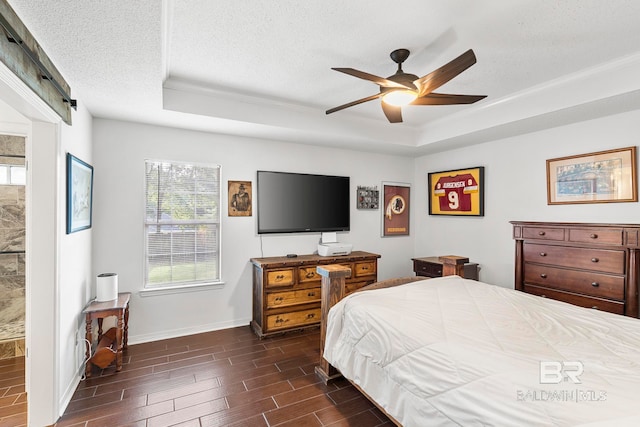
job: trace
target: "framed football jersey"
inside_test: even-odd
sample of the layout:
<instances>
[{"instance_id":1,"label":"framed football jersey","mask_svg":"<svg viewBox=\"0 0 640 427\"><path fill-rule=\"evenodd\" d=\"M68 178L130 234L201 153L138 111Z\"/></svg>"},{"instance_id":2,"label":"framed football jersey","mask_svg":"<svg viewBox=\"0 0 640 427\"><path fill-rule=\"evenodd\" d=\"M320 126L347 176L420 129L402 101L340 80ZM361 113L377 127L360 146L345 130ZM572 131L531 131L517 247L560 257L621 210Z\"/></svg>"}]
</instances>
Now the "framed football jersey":
<instances>
[{"instance_id":1,"label":"framed football jersey","mask_svg":"<svg viewBox=\"0 0 640 427\"><path fill-rule=\"evenodd\" d=\"M429 215L478 216L484 216L484 167L474 167L472 168L428 173L429 205Z\"/></svg>"}]
</instances>

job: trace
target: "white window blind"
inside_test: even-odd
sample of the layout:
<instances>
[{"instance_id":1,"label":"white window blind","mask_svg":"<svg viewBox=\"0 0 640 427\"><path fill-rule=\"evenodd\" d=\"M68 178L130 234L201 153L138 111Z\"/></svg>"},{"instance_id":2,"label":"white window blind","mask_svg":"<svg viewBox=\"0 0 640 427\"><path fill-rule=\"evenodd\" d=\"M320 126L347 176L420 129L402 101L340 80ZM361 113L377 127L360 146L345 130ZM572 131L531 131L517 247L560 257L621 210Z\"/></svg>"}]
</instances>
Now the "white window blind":
<instances>
[{"instance_id":1,"label":"white window blind","mask_svg":"<svg viewBox=\"0 0 640 427\"><path fill-rule=\"evenodd\" d=\"M145 160L146 171L145 188L146 192L145 237L145 288L157 288L220 282L220 167L161 161Z\"/></svg>"}]
</instances>

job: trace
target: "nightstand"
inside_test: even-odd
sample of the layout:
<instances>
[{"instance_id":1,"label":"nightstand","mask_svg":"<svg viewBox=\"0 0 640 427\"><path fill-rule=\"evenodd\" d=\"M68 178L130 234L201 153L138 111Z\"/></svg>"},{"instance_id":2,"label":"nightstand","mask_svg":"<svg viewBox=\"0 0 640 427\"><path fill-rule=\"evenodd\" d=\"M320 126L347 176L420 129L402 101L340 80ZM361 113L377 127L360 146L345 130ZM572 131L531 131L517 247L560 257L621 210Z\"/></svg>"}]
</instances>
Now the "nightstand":
<instances>
[{"instance_id":1,"label":"nightstand","mask_svg":"<svg viewBox=\"0 0 640 427\"><path fill-rule=\"evenodd\" d=\"M413 270L417 276L432 277L443 277L443 261L438 257L423 257L421 258L412 258L413 264ZM467 258L467 262L464 262L463 273L465 278L474 280L478 280L478 272L479 268L477 263L470 263Z\"/></svg>"}]
</instances>

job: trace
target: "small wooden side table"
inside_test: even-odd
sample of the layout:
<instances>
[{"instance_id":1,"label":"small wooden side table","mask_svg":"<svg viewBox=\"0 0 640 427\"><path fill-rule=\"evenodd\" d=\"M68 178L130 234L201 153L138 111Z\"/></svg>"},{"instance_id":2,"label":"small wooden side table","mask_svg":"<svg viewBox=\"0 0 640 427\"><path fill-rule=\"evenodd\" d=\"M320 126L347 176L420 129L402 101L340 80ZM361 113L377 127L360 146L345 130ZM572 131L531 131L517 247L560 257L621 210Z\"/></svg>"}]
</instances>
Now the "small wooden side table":
<instances>
[{"instance_id":1,"label":"small wooden side table","mask_svg":"<svg viewBox=\"0 0 640 427\"><path fill-rule=\"evenodd\" d=\"M131 293L118 293L118 298L113 300L100 302L93 300L84 308L83 312L86 318L86 339L92 344L92 321L97 318L98 328L98 343L102 339L103 333L102 326L104 318L111 316L117 316L116 335L116 371L122 370L122 359L123 349L127 349L128 337L129 304ZM89 359L91 351L88 345L86 352L87 361L85 371L85 375L87 378L91 376L92 363Z\"/></svg>"},{"instance_id":2,"label":"small wooden side table","mask_svg":"<svg viewBox=\"0 0 640 427\"><path fill-rule=\"evenodd\" d=\"M478 280L478 264L469 262L468 258L453 256L446 256L444 257L432 257L412 258L413 264L413 270L417 276L431 277L431 278L444 276L442 275L454 274L450 272L449 273L443 272L445 268L445 263L443 258L449 258L451 262L456 262L463 263L458 267L462 267L462 271L455 273L468 279Z\"/></svg>"}]
</instances>

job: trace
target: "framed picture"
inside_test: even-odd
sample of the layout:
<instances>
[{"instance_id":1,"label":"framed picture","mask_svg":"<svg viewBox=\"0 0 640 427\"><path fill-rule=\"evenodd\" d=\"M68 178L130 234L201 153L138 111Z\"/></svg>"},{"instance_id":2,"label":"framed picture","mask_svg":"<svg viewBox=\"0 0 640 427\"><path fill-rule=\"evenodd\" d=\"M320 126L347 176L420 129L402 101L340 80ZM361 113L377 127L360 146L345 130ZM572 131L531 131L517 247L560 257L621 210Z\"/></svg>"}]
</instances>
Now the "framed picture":
<instances>
[{"instance_id":1,"label":"framed picture","mask_svg":"<svg viewBox=\"0 0 640 427\"><path fill-rule=\"evenodd\" d=\"M93 167L85 162L67 152L66 162L67 174L67 211L66 232L67 234L86 229L91 228L92 222L92 198L93 176Z\"/></svg>"},{"instance_id":2,"label":"framed picture","mask_svg":"<svg viewBox=\"0 0 640 427\"><path fill-rule=\"evenodd\" d=\"M409 235L409 228L410 224L409 220L410 206L410 185L403 183L382 182L383 199L382 220L382 237L392 236Z\"/></svg>"},{"instance_id":3,"label":"framed picture","mask_svg":"<svg viewBox=\"0 0 640 427\"><path fill-rule=\"evenodd\" d=\"M428 174L428 195L429 215L475 216L484 216L484 167L473 167L473 168L436 172Z\"/></svg>"},{"instance_id":4,"label":"framed picture","mask_svg":"<svg viewBox=\"0 0 640 427\"><path fill-rule=\"evenodd\" d=\"M636 146L546 160L547 180L547 199L548 205L561 204L620 202L634 202L638 201L637 192L636 161Z\"/></svg>"},{"instance_id":5,"label":"framed picture","mask_svg":"<svg viewBox=\"0 0 640 427\"><path fill-rule=\"evenodd\" d=\"M379 201L379 192L377 186L373 187L357 186L357 209L369 209L374 210L378 209Z\"/></svg>"},{"instance_id":6,"label":"framed picture","mask_svg":"<svg viewBox=\"0 0 640 427\"><path fill-rule=\"evenodd\" d=\"M252 185L251 181L228 181L228 216L252 216Z\"/></svg>"}]
</instances>

